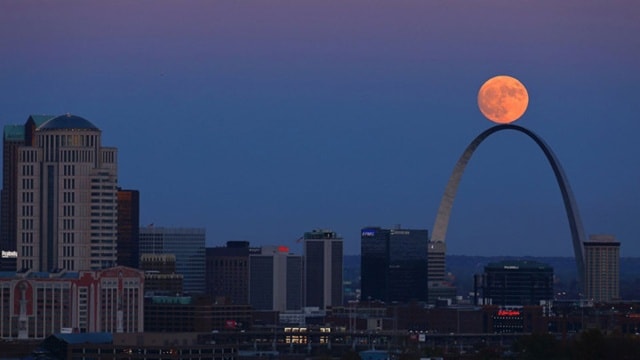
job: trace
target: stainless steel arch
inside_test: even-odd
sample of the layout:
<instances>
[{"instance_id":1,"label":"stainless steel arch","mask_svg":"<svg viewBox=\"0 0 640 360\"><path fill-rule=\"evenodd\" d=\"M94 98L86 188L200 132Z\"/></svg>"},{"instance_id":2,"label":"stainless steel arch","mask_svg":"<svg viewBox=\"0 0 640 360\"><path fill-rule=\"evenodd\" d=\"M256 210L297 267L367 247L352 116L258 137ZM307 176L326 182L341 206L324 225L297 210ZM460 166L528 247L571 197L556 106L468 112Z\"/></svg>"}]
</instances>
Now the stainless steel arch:
<instances>
[{"instance_id":1,"label":"stainless steel arch","mask_svg":"<svg viewBox=\"0 0 640 360\"><path fill-rule=\"evenodd\" d=\"M438 242L445 242L446 234L451 211L457 190L459 184L467 164L477 147L488 137L492 134L504 130L514 130L526 134L540 147L552 168L560 189L569 223L571 234L580 287L584 290L584 282L585 278L584 271L583 244L586 239L576 203L568 181L558 159L544 140L530 130L520 126L508 124L494 126L486 130L476 137L468 146L458 161L449 180L440 204L431 236L431 241Z\"/></svg>"}]
</instances>

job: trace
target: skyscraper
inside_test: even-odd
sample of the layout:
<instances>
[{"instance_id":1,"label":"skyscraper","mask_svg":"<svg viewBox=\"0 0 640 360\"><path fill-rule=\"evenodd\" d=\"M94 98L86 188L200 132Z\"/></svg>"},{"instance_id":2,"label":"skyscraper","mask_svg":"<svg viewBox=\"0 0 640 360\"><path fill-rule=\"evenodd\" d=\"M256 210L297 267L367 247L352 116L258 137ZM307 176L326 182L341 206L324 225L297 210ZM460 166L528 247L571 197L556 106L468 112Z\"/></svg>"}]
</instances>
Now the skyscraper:
<instances>
[{"instance_id":1,"label":"skyscraper","mask_svg":"<svg viewBox=\"0 0 640 360\"><path fill-rule=\"evenodd\" d=\"M19 147L24 145L24 126L16 125L5 125L3 135L3 187L1 193L1 222L0 249L7 251L11 251L16 250L16 244L15 240L16 232L16 212L15 210L17 202L17 175L16 171L17 167L18 151Z\"/></svg>"},{"instance_id":2,"label":"skyscraper","mask_svg":"<svg viewBox=\"0 0 640 360\"><path fill-rule=\"evenodd\" d=\"M428 230L392 229L382 229L378 227L369 227L361 229L361 276L362 300L373 300L406 302L410 300L427 301L428 269Z\"/></svg>"},{"instance_id":3,"label":"skyscraper","mask_svg":"<svg viewBox=\"0 0 640 360\"><path fill-rule=\"evenodd\" d=\"M361 301L367 301L376 300L385 301L387 297L388 279L388 274L389 258L388 260L390 230L377 227L370 227L361 229Z\"/></svg>"},{"instance_id":4,"label":"skyscraper","mask_svg":"<svg viewBox=\"0 0 640 360\"><path fill-rule=\"evenodd\" d=\"M0 259L0 270L16 271L16 260L13 255L17 256L17 213L18 185L18 169L17 165L18 161L19 148L26 144L26 125L5 125L3 133L3 177L2 188L0 198L0 250L4 251L6 255ZM47 115L32 115L27 119L27 124L31 124L37 126L54 117Z\"/></svg>"},{"instance_id":5,"label":"skyscraper","mask_svg":"<svg viewBox=\"0 0 640 360\"><path fill-rule=\"evenodd\" d=\"M301 310L303 302L303 281L302 277L303 271L302 256L290 254L288 248L284 246L267 246L261 248L255 253L251 253L249 257L249 300L252 307L257 310L271 310L276 311Z\"/></svg>"},{"instance_id":6,"label":"skyscraper","mask_svg":"<svg viewBox=\"0 0 640 360\"><path fill-rule=\"evenodd\" d=\"M101 147L101 130L86 119L68 114L41 122L42 118L30 117L24 127L25 143L17 148L16 166L8 170L16 173L16 194L15 215L18 268L39 271L62 269L74 271L101 269L116 265L117 214L116 209L117 174L117 152L115 148Z\"/></svg>"},{"instance_id":7,"label":"skyscraper","mask_svg":"<svg viewBox=\"0 0 640 360\"><path fill-rule=\"evenodd\" d=\"M619 270L620 254L619 256L620 243L611 235L591 235L588 241L584 242L585 262L585 294L587 298L599 302L604 302L619 299Z\"/></svg>"},{"instance_id":8,"label":"skyscraper","mask_svg":"<svg viewBox=\"0 0 640 360\"><path fill-rule=\"evenodd\" d=\"M184 276L183 290L187 293L204 293L205 289L205 244L206 240L205 229L201 228L176 228L152 227L140 228L139 239L139 251L140 255L147 254L171 254L175 255L176 261L176 272Z\"/></svg>"},{"instance_id":9,"label":"skyscraper","mask_svg":"<svg viewBox=\"0 0 640 360\"><path fill-rule=\"evenodd\" d=\"M328 306L338 306L343 304L343 239L334 232L330 230L312 230L314 231L304 233L303 239L304 243L304 258L305 276L304 280L305 290L305 306L310 307L318 307L323 310Z\"/></svg>"},{"instance_id":10,"label":"skyscraper","mask_svg":"<svg viewBox=\"0 0 640 360\"><path fill-rule=\"evenodd\" d=\"M249 254L250 250L248 241L228 241L225 247L216 247L206 248L206 291L212 298L221 297L227 298L234 305L249 304Z\"/></svg>"},{"instance_id":11,"label":"skyscraper","mask_svg":"<svg viewBox=\"0 0 640 360\"><path fill-rule=\"evenodd\" d=\"M456 289L454 285L446 279L446 258L445 254L446 250L446 245L444 241L429 241L428 246L428 304L435 304L438 299L453 299L456 295Z\"/></svg>"},{"instance_id":12,"label":"skyscraper","mask_svg":"<svg viewBox=\"0 0 640 360\"><path fill-rule=\"evenodd\" d=\"M134 268L139 268L139 264L140 256L138 252L139 230L139 191L135 190L128 190L118 189L117 194L117 259L118 265L126 266Z\"/></svg>"}]
</instances>

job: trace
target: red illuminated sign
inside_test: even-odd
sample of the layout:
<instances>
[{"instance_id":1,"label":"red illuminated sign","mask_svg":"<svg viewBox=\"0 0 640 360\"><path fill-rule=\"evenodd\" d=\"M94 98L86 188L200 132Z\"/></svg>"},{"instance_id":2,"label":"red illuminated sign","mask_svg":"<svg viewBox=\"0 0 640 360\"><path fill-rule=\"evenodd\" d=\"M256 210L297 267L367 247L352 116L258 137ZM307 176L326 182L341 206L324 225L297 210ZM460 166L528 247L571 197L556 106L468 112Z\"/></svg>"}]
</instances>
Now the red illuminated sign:
<instances>
[{"instance_id":1,"label":"red illuminated sign","mask_svg":"<svg viewBox=\"0 0 640 360\"><path fill-rule=\"evenodd\" d=\"M521 314L521 312L517 310L499 310L497 315L500 316L520 316Z\"/></svg>"},{"instance_id":2,"label":"red illuminated sign","mask_svg":"<svg viewBox=\"0 0 640 360\"><path fill-rule=\"evenodd\" d=\"M225 328L228 329L235 329L237 326L237 322L234 320L225 320Z\"/></svg>"},{"instance_id":3,"label":"red illuminated sign","mask_svg":"<svg viewBox=\"0 0 640 360\"><path fill-rule=\"evenodd\" d=\"M289 247L285 246L281 246L283 245L279 246L278 247L278 252L283 253L288 253L289 251Z\"/></svg>"}]
</instances>

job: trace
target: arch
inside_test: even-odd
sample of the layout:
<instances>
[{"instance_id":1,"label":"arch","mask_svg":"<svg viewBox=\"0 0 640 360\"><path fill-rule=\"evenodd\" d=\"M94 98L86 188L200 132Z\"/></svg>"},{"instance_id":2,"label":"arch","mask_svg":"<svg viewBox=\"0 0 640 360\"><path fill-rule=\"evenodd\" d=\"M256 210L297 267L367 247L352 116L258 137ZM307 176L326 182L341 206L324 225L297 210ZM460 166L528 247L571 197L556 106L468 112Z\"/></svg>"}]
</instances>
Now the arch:
<instances>
[{"instance_id":1,"label":"arch","mask_svg":"<svg viewBox=\"0 0 640 360\"><path fill-rule=\"evenodd\" d=\"M569 223L573 246L578 275L578 280L582 290L584 286L584 269L583 244L586 239L583 227L576 203L568 181L558 159L544 140L533 132L523 127L510 124L504 124L491 127L480 134L469 144L456 164L448 182L438 210L431 237L431 242L445 242L450 215L457 190L459 184L467 164L474 152L485 139L494 133L505 130L515 130L528 136L540 147L551 166L560 189L567 216Z\"/></svg>"}]
</instances>

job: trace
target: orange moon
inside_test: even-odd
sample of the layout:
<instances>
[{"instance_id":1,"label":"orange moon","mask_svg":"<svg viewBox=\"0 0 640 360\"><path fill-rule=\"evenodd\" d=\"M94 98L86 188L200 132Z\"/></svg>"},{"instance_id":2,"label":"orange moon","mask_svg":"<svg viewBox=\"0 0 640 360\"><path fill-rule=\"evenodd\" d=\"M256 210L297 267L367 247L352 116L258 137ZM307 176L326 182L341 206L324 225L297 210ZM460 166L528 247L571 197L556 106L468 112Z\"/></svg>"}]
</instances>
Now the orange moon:
<instances>
[{"instance_id":1,"label":"orange moon","mask_svg":"<svg viewBox=\"0 0 640 360\"><path fill-rule=\"evenodd\" d=\"M518 80L510 76L500 75L487 80L481 87L478 93L478 105L483 115L490 121L501 124L506 124L514 122L522 116L526 110L528 105L529 99L527 91L524 85Z\"/></svg>"}]
</instances>

